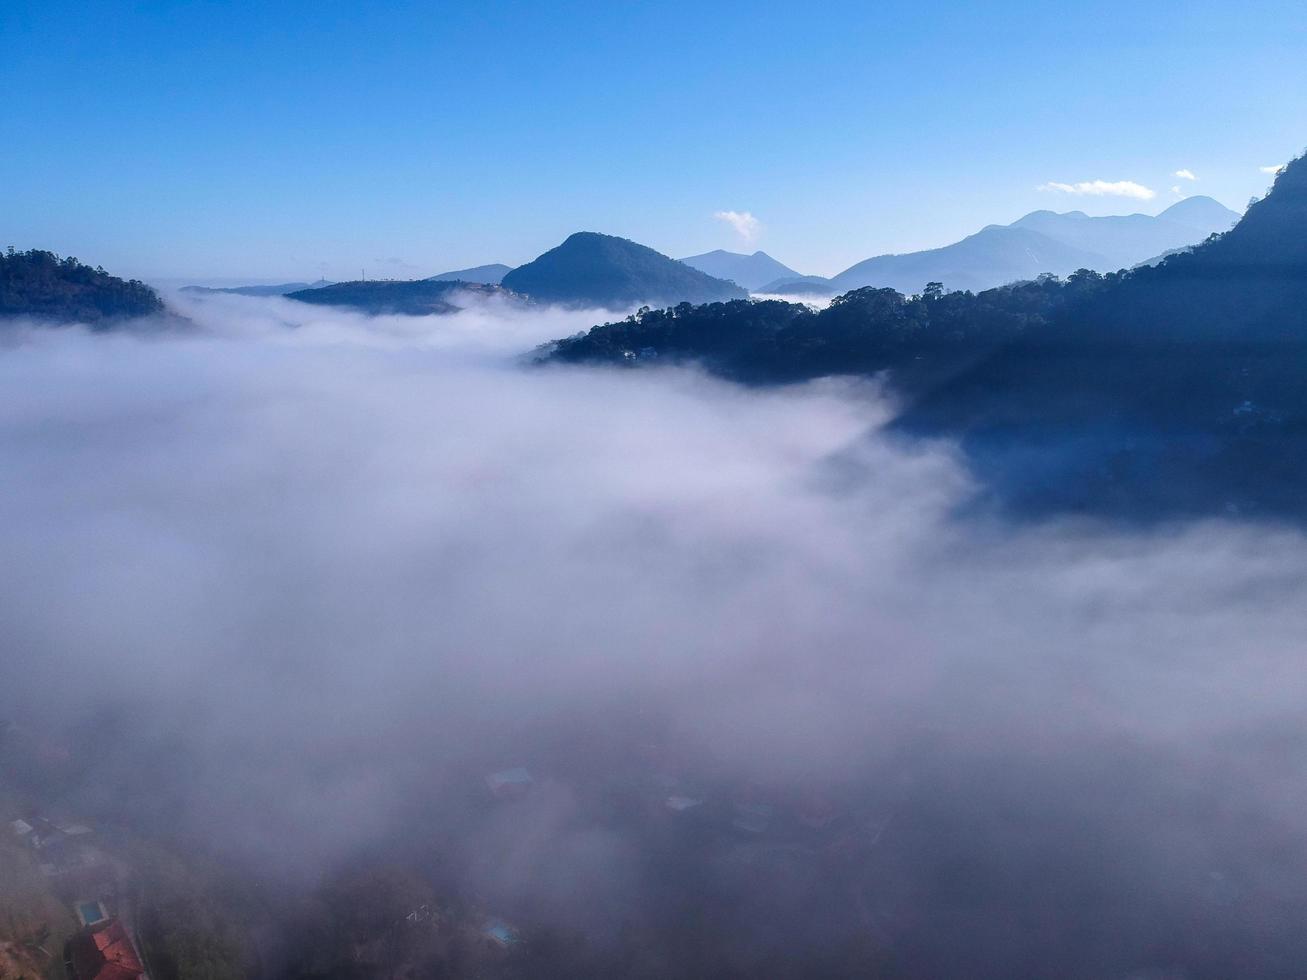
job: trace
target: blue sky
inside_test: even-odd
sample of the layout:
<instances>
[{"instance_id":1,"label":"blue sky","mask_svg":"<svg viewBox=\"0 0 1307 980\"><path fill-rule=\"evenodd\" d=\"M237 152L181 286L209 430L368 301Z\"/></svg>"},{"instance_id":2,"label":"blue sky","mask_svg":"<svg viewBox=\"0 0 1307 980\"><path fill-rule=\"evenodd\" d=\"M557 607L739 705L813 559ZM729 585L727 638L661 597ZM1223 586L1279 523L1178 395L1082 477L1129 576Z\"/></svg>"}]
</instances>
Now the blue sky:
<instances>
[{"instance_id":1,"label":"blue sky","mask_svg":"<svg viewBox=\"0 0 1307 980\"><path fill-rule=\"evenodd\" d=\"M1307 17L1298 3L869 3L378 3L87 3L0 2L0 244L52 249L136 277L247 279L423 275L471 264L526 261L577 229L628 236L676 256L717 248L766 251L800 271L832 274L869 255L939 245L1040 207L1096 213L1157 212L1184 193L1207 193L1238 209L1272 179L1258 168L1281 163L1307 148ZM1129 181L1157 192L1152 199L1074 194L1041 185ZM749 212L759 225L749 241L715 213Z\"/></svg>"}]
</instances>

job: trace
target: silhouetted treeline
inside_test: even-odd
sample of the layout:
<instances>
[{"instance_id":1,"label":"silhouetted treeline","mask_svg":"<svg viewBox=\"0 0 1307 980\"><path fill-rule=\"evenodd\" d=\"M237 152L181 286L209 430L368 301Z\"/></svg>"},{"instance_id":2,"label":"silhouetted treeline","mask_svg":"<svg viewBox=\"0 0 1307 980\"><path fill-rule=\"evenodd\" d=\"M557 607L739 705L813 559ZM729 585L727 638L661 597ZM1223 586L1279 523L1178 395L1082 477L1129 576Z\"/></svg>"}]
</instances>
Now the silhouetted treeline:
<instances>
[{"instance_id":1,"label":"silhouetted treeline","mask_svg":"<svg viewBox=\"0 0 1307 980\"><path fill-rule=\"evenodd\" d=\"M907 297L889 288L866 287L839 296L824 311L778 300L717 303L696 307L687 303L665 310L642 309L623 321L593 328L591 332L556 343L551 356L562 361L608 361L614 363L647 363L652 358L699 360L716 373L751 383L793 382L834 374L873 374L893 368L902 389L954 373L1026 332L1044 326L1068 302L1097 290L1114 278L1082 270L1065 283L1052 276L974 294L967 292L944 293L938 284L930 284L922 295Z\"/></svg>"},{"instance_id":2,"label":"silhouetted treeline","mask_svg":"<svg viewBox=\"0 0 1307 980\"><path fill-rule=\"evenodd\" d=\"M110 320L146 316L163 312L163 304L153 289L138 280L124 280L108 274L101 268L92 268L71 257L62 258L52 252L40 250L16 251L11 247L0 258L0 316L28 316L94 324Z\"/></svg>"}]
</instances>

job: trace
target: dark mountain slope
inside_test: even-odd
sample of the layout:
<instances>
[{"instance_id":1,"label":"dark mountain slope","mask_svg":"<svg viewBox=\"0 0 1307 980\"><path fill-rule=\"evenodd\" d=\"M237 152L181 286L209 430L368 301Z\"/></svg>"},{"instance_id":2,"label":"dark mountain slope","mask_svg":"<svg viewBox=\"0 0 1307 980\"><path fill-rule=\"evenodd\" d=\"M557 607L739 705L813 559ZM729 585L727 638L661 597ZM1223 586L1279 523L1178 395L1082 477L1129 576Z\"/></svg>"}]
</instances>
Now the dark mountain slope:
<instances>
[{"instance_id":1,"label":"dark mountain slope","mask_svg":"<svg viewBox=\"0 0 1307 980\"><path fill-rule=\"evenodd\" d=\"M503 280L503 286L542 302L618 309L639 304L668 305L680 302L700 303L742 298L748 294L742 287L712 277L642 245L621 238L582 231L572 235L560 245L506 275Z\"/></svg>"},{"instance_id":2,"label":"dark mountain slope","mask_svg":"<svg viewBox=\"0 0 1307 980\"><path fill-rule=\"evenodd\" d=\"M889 289L856 289L817 314L792 304L726 304L646 313L555 345L553 359L643 363L651 357L699 360L718 373L755 384L794 381L829 374L887 373L903 407L895 428L906 433L958 436L977 470L1004 503L1025 512L1074 511L1141 517L1230 511L1307 518L1307 298L1307 161L1299 160L1284 170L1267 199L1253 206L1233 230L1151 267L1105 275L1081 270L1064 281L1051 277L974 294L933 289L910 300Z\"/></svg>"},{"instance_id":3,"label":"dark mountain slope","mask_svg":"<svg viewBox=\"0 0 1307 980\"><path fill-rule=\"evenodd\" d=\"M1134 513L1209 512L1222 509L1300 516L1307 514L1307 340L1307 162L1299 160L1284 171L1268 198L1254 205L1233 230L1202 245L1126 275L1063 312L1047 329L1024 334L943 386L919 393L899 424L906 431L961 434L975 463L1005 499L1026 507L1093 511L1114 500L1114 509Z\"/></svg>"}]
</instances>

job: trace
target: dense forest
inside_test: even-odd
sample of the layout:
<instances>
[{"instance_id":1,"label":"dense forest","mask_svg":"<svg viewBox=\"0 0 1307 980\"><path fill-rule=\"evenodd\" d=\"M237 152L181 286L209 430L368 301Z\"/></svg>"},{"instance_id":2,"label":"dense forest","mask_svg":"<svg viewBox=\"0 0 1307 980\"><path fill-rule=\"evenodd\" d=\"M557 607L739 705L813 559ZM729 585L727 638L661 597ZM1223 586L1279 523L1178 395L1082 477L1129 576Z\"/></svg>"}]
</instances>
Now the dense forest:
<instances>
[{"instance_id":1,"label":"dense forest","mask_svg":"<svg viewBox=\"0 0 1307 980\"><path fill-rule=\"evenodd\" d=\"M34 249L20 252L11 247L0 258L0 316L23 316L102 325L110 321L163 313L163 303L151 288L136 280L126 281L110 275L100 268L92 268L71 257L62 258L52 252Z\"/></svg>"},{"instance_id":2,"label":"dense forest","mask_svg":"<svg viewBox=\"0 0 1307 980\"><path fill-rule=\"evenodd\" d=\"M886 374L902 410L895 424L903 432L957 436L998 500L1024 509L1111 512L1130 517L1232 511L1299 516L1307 512L1307 463L1296 450L1307 431L1307 392L1300 382L1307 370L1307 158L1285 167L1267 198L1253 204L1235 229L1149 267L1103 275L1083 269L1064 280L1051 276L976 293L946 292L935 282L915 297L870 287L846 293L822 311L783 302L737 302L644 311L547 347L543 360L631 364L693 360L715 373L748 383L785 383L832 375Z\"/></svg>"}]
</instances>

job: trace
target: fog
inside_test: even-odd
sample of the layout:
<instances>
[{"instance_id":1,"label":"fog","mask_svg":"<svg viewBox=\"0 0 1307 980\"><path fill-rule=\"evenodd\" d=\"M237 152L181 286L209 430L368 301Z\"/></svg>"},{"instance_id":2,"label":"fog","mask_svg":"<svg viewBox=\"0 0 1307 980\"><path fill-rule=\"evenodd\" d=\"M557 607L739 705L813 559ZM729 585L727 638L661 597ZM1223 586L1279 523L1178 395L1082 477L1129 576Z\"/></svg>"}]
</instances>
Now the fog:
<instances>
[{"instance_id":1,"label":"fog","mask_svg":"<svg viewBox=\"0 0 1307 980\"><path fill-rule=\"evenodd\" d=\"M170 836L293 892L367 853L412 862L520 924L564 928L599 951L671 931L683 915L706 975L817 975L853 961L884 976L1295 976L1307 954L1297 921L1307 895L1306 719L1307 547L1298 529L1217 520L1140 529L1079 521L1012 522L967 506L978 489L956 447L886 436L893 401L875 383L838 380L781 389L743 389L689 370L532 367L522 354L606 317L485 305L450 317L364 317L277 299L172 297L195 329L94 334L78 328L14 330L0 354L0 548L0 713L90 759L60 790L62 804L96 819ZM820 835L799 854L710 828L684 863L653 867L648 832L595 807L612 789L667 774L709 807L753 799L784 808L812 793L834 801L844 821L885 824L851 859L825 857ZM485 803L484 773L519 766L536 780L525 800ZM675 975L688 953L663 948L639 961L646 975ZM683 851L659 837L658 860Z\"/></svg>"}]
</instances>

